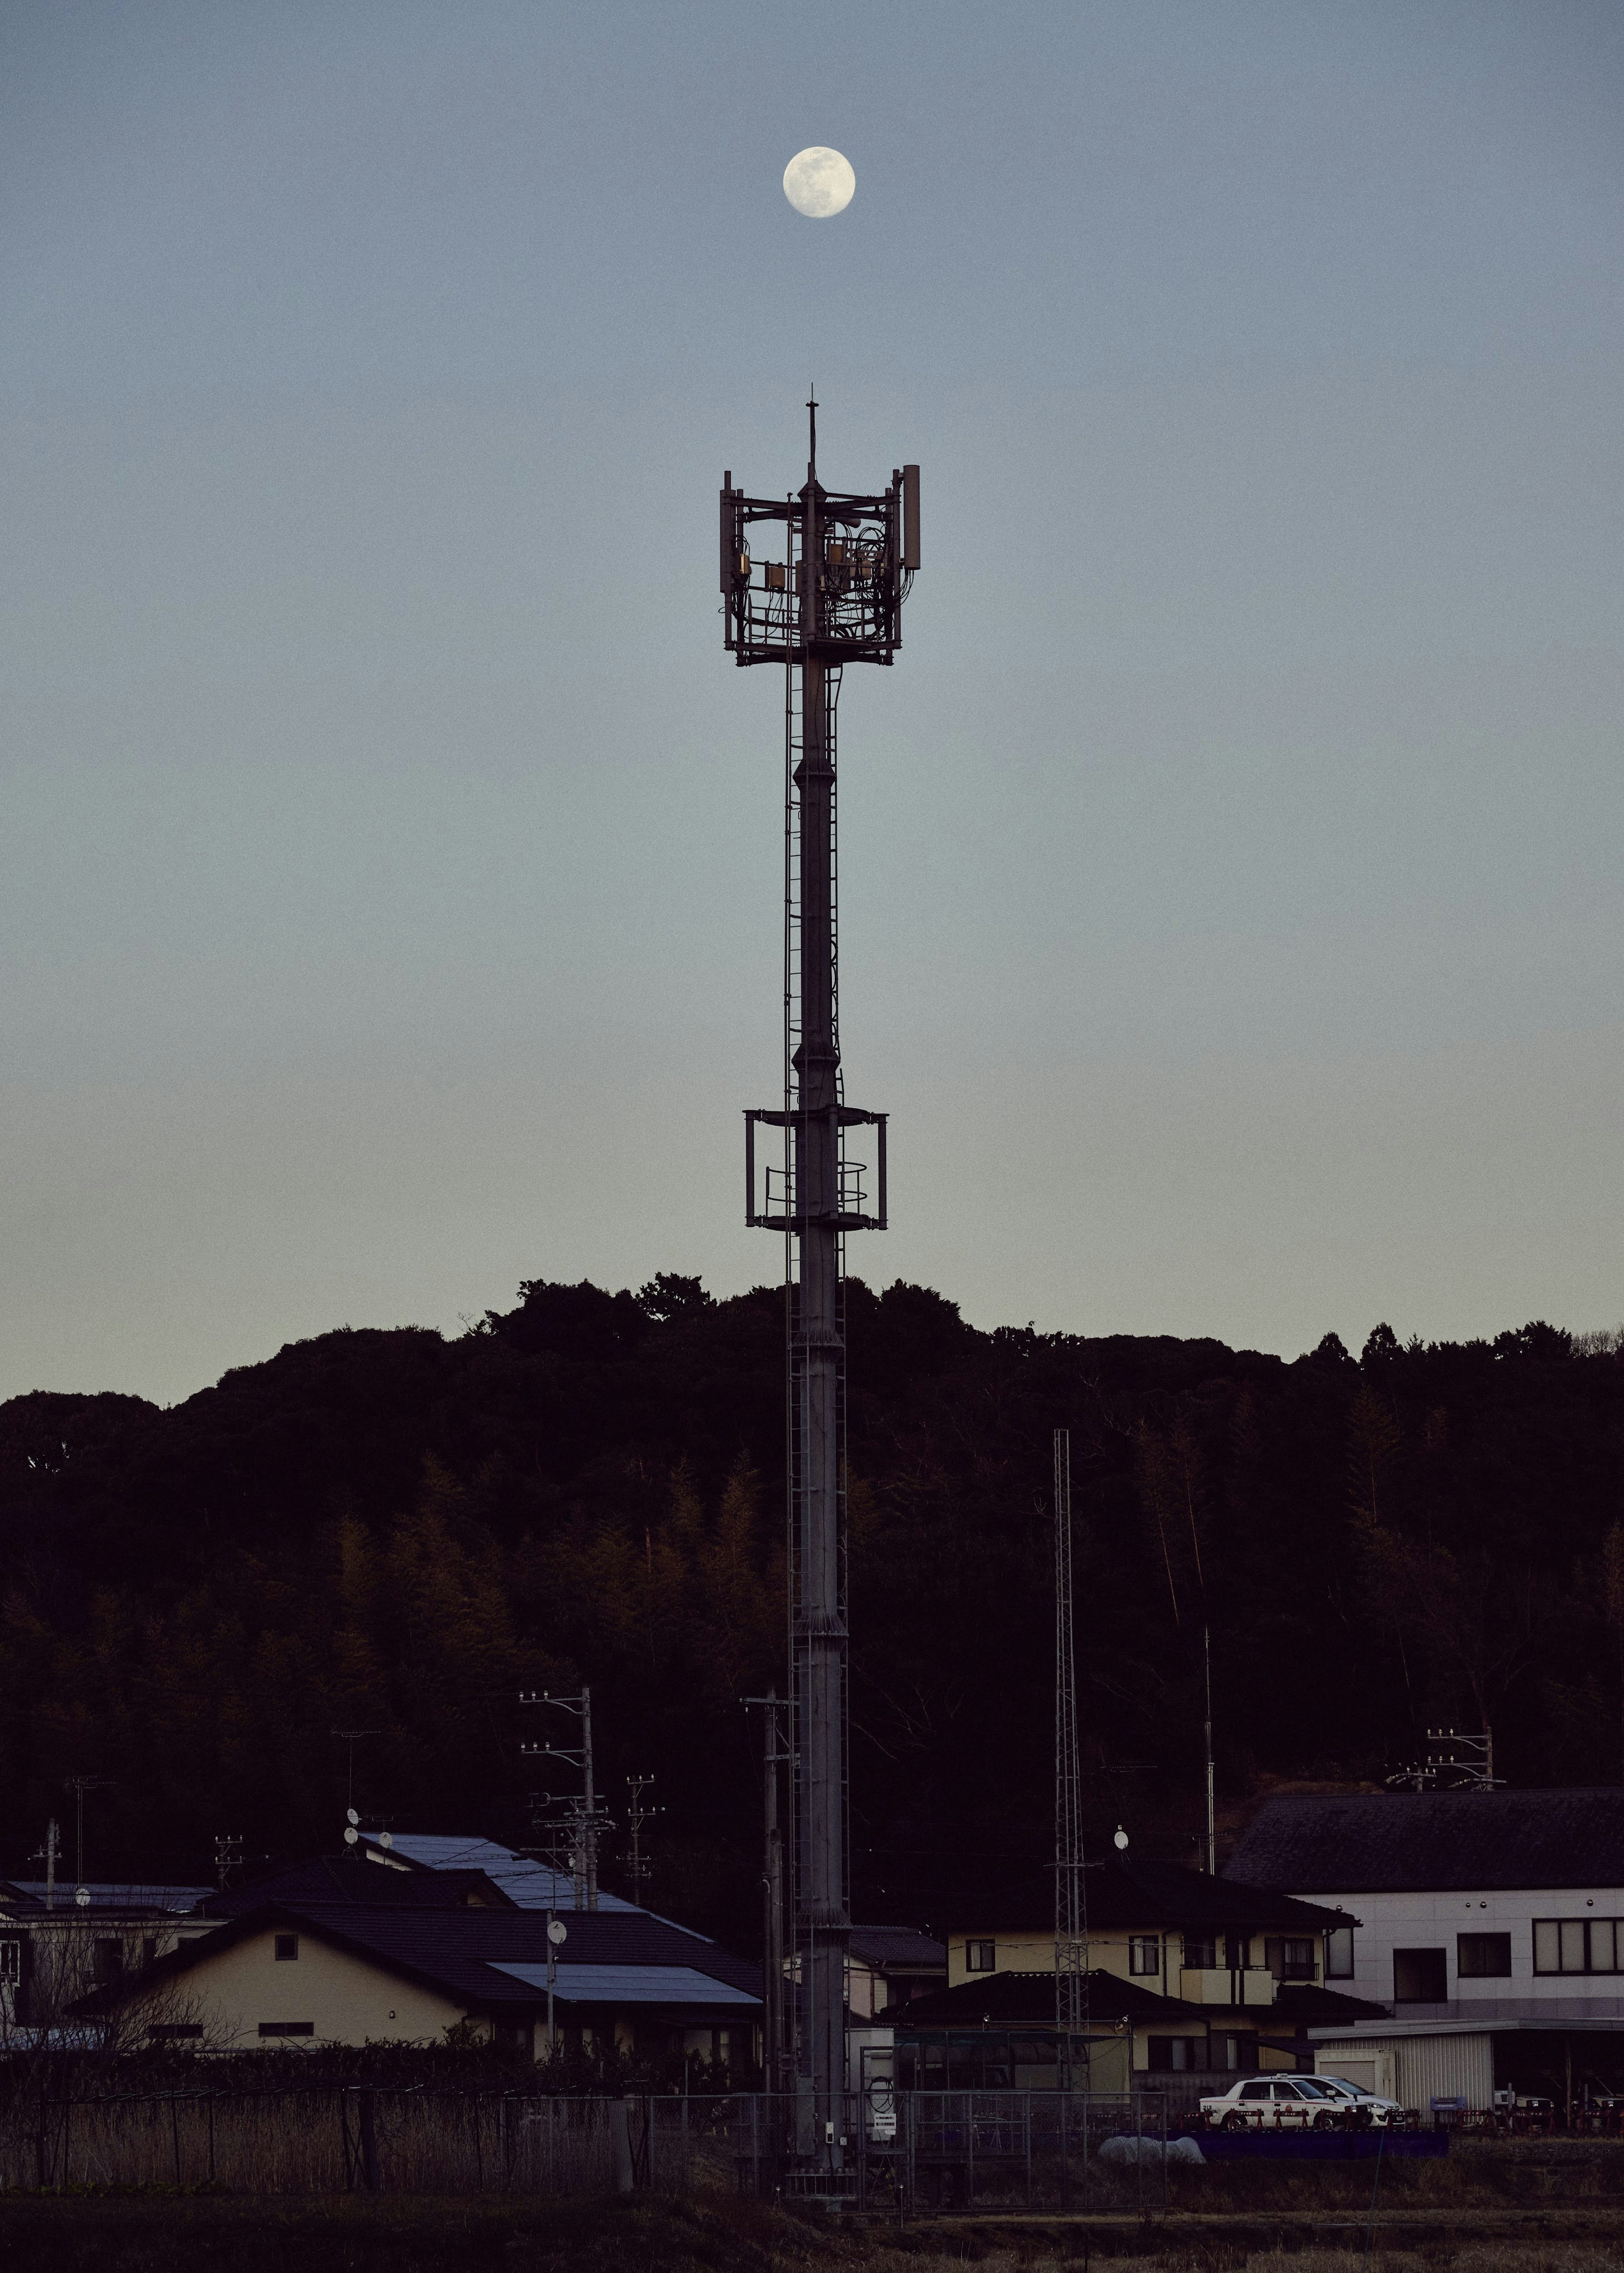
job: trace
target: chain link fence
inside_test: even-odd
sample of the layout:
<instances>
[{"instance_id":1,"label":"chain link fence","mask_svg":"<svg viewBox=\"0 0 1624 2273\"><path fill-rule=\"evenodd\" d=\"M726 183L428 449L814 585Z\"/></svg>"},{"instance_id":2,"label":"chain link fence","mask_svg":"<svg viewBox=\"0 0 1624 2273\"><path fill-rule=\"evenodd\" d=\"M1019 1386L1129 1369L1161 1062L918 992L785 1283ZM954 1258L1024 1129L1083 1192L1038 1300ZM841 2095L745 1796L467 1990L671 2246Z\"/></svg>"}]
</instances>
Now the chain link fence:
<instances>
[{"instance_id":1,"label":"chain link fence","mask_svg":"<svg viewBox=\"0 0 1624 2273\"><path fill-rule=\"evenodd\" d=\"M1165 2198L1169 2117L1165 2100L1045 2092L884 2092L851 2097L820 2127L807 2097L754 2094L568 2097L489 2089L352 2086L13 2096L0 2113L0 2189L61 2189L71 2187L215 2187L241 2194L309 2194L350 2191L443 2194L737 2191L765 2198L895 2211L1083 2207L1094 2200L1156 2204Z\"/></svg>"}]
</instances>

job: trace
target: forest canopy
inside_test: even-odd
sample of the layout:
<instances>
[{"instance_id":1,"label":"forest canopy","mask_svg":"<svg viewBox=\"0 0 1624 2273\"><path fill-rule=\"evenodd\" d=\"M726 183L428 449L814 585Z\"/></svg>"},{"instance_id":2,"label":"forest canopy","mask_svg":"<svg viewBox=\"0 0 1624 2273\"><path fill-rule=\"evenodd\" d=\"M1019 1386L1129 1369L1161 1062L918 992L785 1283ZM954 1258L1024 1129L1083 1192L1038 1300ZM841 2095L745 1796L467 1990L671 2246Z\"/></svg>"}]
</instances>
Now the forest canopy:
<instances>
[{"instance_id":1,"label":"forest canopy","mask_svg":"<svg viewBox=\"0 0 1624 2273\"><path fill-rule=\"evenodd\" d=\"M86 1799L87 1875L208 1879L217 1834L239 1832L249 1860L337 1846L353 1729L356 1803L369 1822L537 1840L522 1690L592 1686L600 1788L621 1823L628 1773L653 1774L653 1906L750 1941L758 1916L759 1724L741 1700L785 1681L782 1292L713 1302L696 1280L663 1274L636 1294L536 1281L463 1334L345 1329L293 1345L166 1411L130 1396L35 1393L0 1405L0 1514L7 1580L0 1652L0 1873L24 1876L72 1775L106 1778ZM1125 1822L1139 1851L1193 1863L1200 1819L1202 1628L1210 1627L1218 1781L1228 1813L1272 1782L1372 1782L1417 1756L1429 1725L1493 1726L1497 1769L1516 1783L1610 1782L1624 1777L1624 1361L1614 1335L1575 1338L1540 1322L1469 1345L1405 1345L1378 1325L1357 1359L1332 1335L1295 1362L1206 1340L975 1331L930 1289L852 1284L849 1296L853 1891L859 1917L942 1924L961 1894L1041 1908L1052 1814L1052 1430L1071 1431L1081 1709L1094 1836Z\"/></svg>"}]
</instances>

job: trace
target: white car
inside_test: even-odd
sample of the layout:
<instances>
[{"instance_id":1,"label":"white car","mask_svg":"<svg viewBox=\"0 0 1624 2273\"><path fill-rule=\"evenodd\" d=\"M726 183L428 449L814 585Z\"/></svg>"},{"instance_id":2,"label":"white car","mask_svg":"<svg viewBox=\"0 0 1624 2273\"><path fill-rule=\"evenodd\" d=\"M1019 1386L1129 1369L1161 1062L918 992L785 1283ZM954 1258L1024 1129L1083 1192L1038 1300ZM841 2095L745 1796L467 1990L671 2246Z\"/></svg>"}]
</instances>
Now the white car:
<instances>
[{"instance_id":1,"label":"white car","mask_svg":"<svg viewBox=\"0 0 1624 2273\"><path fill-rule=\"evenodd\" d=\"M1369 2091L1342 2077L1320 2074L1312 2080L1339 2104L1344 2114L1358 2125L1391 2126L1407 2121L1407 2112L1398 2102Z\"/></svg>"},{"instance_id":2,"label":"white car","mask_svg":"<svg viewBox=\"0 0 1624 2273\"><path fill-rule=\"evenodd\" d=\"M1322 2087L1321 2080L1300 2075L1282 2075L1266 2078L1255 2076L1239 2080L1223 2095L1202 2097L1199 2105L1207 2126L1226 2129L1328 2129L1341 2127L1349 2119L1344 2106Z\"/></svg>"}]
</instances>

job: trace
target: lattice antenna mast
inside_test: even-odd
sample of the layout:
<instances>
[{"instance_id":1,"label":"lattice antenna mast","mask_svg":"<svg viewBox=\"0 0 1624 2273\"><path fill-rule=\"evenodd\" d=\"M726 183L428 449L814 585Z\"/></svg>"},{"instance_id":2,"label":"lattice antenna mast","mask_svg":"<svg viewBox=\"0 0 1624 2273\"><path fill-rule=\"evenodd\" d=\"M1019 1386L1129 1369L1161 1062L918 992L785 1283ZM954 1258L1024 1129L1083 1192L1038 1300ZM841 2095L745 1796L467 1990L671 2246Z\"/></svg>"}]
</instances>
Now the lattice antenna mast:
<instances>
[{"instance_id":1,"label":"lattice antenna mast","mask_svg":"<svg viewBox=\"0 0 1624 2273\"><path fill-rule=\"evenodd\" d=\"M846 1106L838 1034L835 711L844 666L855 662L891 665L900 641L900 611L920 557L918 467L894 469L890 487L874 495L828 491L817 478L814 400L806 484L784 499L747 497L725 474L720 502L720 578L726 647L740 665L780 664L786 672L785 1054L783 1106L746 1114L747 1221L781 1233L786 1245L787 1458L791 1752L789 1825L799 2030L794 2063L817 2142L837 2158L846 2070L845 2022L848 1939L844 1262L846 1234L886 1226L886 1116ZM865 1191L866 1164L847 1157L847 1131L874 1130L875 1192ZM782 1131L782 1164L758 1175L756 1133L763 1126ZM777 536L782 558L755 559L752 544Z\"/></svg>"},{"instance_id":2,"label":"lattice antenna mast","mask_svg":"<svg viewBox=\"0 0 1624 2273\"><path fill-rule=\"evenodd\" d=\"M1072 1529L1069 1430L1056 1429L1054 1436L1056 1669L1055 1680L1055 1943L1056 2022L1064 2084L1070 2089L1071 2071L1086 2024L1086 1913L1081 1811L1082 1778L1078 1729L1073 1602Z\"/></svg>"}]
</instances>

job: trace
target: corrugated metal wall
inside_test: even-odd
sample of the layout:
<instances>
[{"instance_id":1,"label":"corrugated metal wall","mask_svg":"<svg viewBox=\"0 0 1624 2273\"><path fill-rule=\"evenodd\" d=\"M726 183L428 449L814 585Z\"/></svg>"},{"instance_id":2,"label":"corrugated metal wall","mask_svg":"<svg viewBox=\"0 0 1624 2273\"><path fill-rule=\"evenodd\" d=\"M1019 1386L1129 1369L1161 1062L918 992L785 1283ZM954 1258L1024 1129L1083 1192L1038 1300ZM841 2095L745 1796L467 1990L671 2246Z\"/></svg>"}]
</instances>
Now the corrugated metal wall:
<instances>
[{"instance_id":1,"label":"corrugated metal wall","mask_svg":"<svg viewBox=\"0 0 1624 2273\"><path fill-rule=\"evenodd\" d=\"M1493 2069L1491 2037L1486 2034L1423 2037L1396 2040L1398 2097L1406 2106L1417 2109L1424 2117L1429 2113L1432 2097L1462 2097L1473 2110L1486 2110L1492 2104Z\"/></svg>"},{"instance_id":2,"label":"corrugated metal wall","mask_svg":"<svg viewBox=\"0 0 1624 2273\"><path fill-rule=\"evenodd\" d=\"M1316 2069L1324 2074L1345 2074L1350 2062L1375 2068L1376 2088L1428 2117L1432 2097L1461 2097L1474 2110L1487 2110L1492 2104L1493 2065L1491 2037L1486 2033L1380 2039L1351 2039L1316 2045Z\"/></svg>"}]
</instances>

